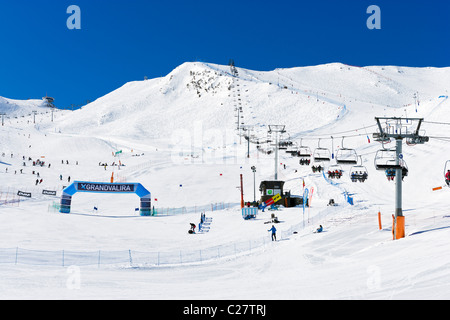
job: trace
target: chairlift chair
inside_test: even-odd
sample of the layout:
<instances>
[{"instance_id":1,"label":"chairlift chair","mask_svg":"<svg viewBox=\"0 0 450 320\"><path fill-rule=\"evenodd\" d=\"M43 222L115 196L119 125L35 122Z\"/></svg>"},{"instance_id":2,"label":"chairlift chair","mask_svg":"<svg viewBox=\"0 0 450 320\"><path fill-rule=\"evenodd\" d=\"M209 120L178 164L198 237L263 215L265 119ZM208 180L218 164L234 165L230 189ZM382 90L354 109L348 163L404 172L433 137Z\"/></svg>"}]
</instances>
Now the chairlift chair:
<instances>
[{"instance_id":1,"label":"chairlift chair","mask_svg":"<svg viewBox=\"0 0 450 320\"><path fill-rule=\"evenodd\" d=\"M298 156L301 158L305 158L310 159L312 154L311 150L308 146L304 146L301 139L300 145L297 149Z\"/></svg>"},{"instance_id":2,"label":"chairlift chair","mask_svg":"<svg viewBox=\"0 0 450 320\"><path fill-rule=\"evenodd\" d=\"M364 182L368 177L368 171L366 167L362 164L362 158L363 157L359 156L361 163L361 164L352 166L349 173L351 181L354 182L358 182L356 181Z\"/></svg>"},{"instance_id":3,"label":"chairlift chair","mask_svg":"<svg viewBox=\"0 0 450 320\"><path fill-rule=\"evenodd\" d=\"M331 153L329 149L320 147L320 138L319 140L318 147L314 150L314 154L313 155L314 161L319 162L329 162L331 159Z\"/></svg>"},{"instance_id":4,"label":"chairlift chair","mask_svg":"<svg viewBox=\"0 0 450 320\"><path fill-rule=\"evenodd\" d=\"M285 152L291 154L291 156L298 156L298 148L296 144L295 143L291 143L287 148Z\"/></svg>"},{"instance_id":5,"label":"chairlift chair","mask_svg":"<svg viewBox=\"0 0 450 320\"><path fill-rule=\"evenodd\" d=\"M338 178L338 179L342 177L343 173L342 167L340 165L336 164L329 166L327 171L328 177L329 178L331 179Z\"/></svg>"},{"instance_id":6,"label":"chairlift chair","mask_svg":"<svg viewBox=\"0 0 450 320\"><path fill-rule=\"evenodd\" d=\"M300 146L298 149L298 156L302 158L310 158L312 153L310 148L306 146Z\"/></svg>"},{"instance_id":7,"label":"chairlift chair","mask_svg":"<svg viewBox=\"0 0 450 320\"><path fill-rule=\"evenodd\" d=\"M450 160L447 160L445 164L444 171L444 179L448 186L449 185L450 187L450 180L447 180L445 176L446 175L449 170L450 172Z\"/></svg>"},{"instance_id":8,"label":"chairlift chair","mask_svg":"<svg viewBox=\"0 0 450 320\"><path fill-rule=\"evenodd\" d=\"M408 176L408 168L405 161L403 160L401 160L399 166L396 167L400 167L402 171L402 181L404 177ZM393 181L396 175L396 170L392 168L389 168L385 170L385 173L388 179L388 180Z\"/></svg>"},{"instance_id":9,"label":"chairlift chair","mask_svg":"<svg viewBox=\"0 0 450 320\"><path fill-rule=\"evenodd\" d=\"M342 147L337 150L336 155L336 160L337 164L350 165L356 165L358 161L358 156L355 150L354 149L346 148L344 147L343 143L344 137L342 140Z\"/></svg>"},{"instance_id":10,"label":"chairlift chair","mask_svg":"<svg viewBox=\"0 0 450 320\"><path fill-rule=\"evenodd\" d=\"M394 149L381 149L377 151L377 152L374 159L374 163L376 170L380 170L383 171L389 169L401 169L402 167L400 164L396 166L396 150Z\"/></svg>"}]
</instances>

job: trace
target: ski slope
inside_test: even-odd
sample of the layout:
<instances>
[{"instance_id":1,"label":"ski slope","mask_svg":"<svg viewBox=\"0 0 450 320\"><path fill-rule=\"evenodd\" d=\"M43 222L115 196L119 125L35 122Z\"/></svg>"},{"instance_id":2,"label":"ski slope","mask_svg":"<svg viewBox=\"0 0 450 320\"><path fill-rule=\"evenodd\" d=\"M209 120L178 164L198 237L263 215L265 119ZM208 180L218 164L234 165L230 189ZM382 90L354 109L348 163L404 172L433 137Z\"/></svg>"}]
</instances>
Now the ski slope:
<instances>
[{"instance_id":1,"label":"ski slope","mask_svg":"<svg viewBox=\"0 0 450 320\"><path fill-rule=\"evenodd\" d=\"M239 78L232 78L229 66L195 62L182 64L165 77L129 83L77 111L55 111L53 123L48 112L37 115L35 125L29 111L39 105L35 100L14 102L16 107L10 108L12 99L0 98L0 111L9 115L0 131L0 160L12 166L0 165L0 252L20 252L18 263L0 263L2 277L0 297L12 299L363 299L448 299L450 295L449 247L447 239L450 235L449 188L432 192L433 187L443 185L444 164L450 157L447 140L449 115L450 68L414 68L390 66L355 67L338 63L263 72L238 68ZM250 158L247 158L247 141L237 135L235 104L241 101L243 123L253 126L254 139L266 139L269 124L285 124L287 133L283 137L308 146L313 150L319 145L336 151L342 145L356 149L369 173L366 183L351 183L348 166L344 166L344 177L332 184L283 150L279 151L278 177L295 196L303 194L303 180L310 191L314 188L311 208L281 208L275 213L281 222L277 226L279 241L270 242L271 211L261 212L255 220L243 221L240 210L239 174L243 174L245 201L253 201L253 175L251 167L256 166L256 199L260 181L274 179L274 156L257 151L255 144L250 144ZM406 218L406 238L392 242L392 215L394 211L394 183L388 181L383 173L375 170L373 159L381 144L373 140L375 117L425 117L422 128L431 139L425 145L403 146L403 153L410 172L403 185L403 207ZM52 209L68 180L108 182L114 172L115 181L142 183L152 194L152 204L161 211L171 208L170 214L141 218L135 210L140 201L135 195L75 194L71 214L63 215ZM111 264L61 265L61 252L93 256L96 262L98 252L120 256L125 252L126 260ZM193 235L186 233L191 222L198 224L201 211L211 220L209 232ZM18 199L17 190L33 193L32 198L2 205L2 201ZM47 162L43 167L33 167L24 157ZM353 207L345 201L344 190L355 197ZM42 189L59 191L56 197L42 195ZM43 183L36 185L32 170L38 171ZM378 230L377 212L382 216L382 230ZM323 234L312 233L320 224L324 226ZM329 199L334 199L339 206L327 207ZM160 264L146 258L160 256ZM120 160L124 167L110 166ZM415 104L415 93L421 103ZM112 157L120 149L120 157Z\"/></svg>"}]
</instances>

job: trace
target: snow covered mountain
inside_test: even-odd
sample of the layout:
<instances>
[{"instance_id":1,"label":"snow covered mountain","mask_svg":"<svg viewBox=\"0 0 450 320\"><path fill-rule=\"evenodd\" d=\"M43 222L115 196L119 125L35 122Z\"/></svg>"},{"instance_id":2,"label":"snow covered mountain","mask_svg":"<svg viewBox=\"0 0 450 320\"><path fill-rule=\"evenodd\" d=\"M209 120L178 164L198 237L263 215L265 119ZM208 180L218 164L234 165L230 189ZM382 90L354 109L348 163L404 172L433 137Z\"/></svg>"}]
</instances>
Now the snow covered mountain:
<instances>
[{"instance_id":1,"label":"snow covered mountain","mask_svg":"<svg viewBox=\"0 0 450 320\"><path fill-rule=\"evenodd\" d=\"M448 159L450 68L416 68L389 66L356 67L337 63L264 72L207 63L183 63L163 78L131 82L78 110L59 112L52 123L48 114L36 115L36 124L30 123L29 110L35 107L30 101L14 103L18 110L26 111L23 118L7 122L0 132L0 160L12 166L0 166L0 262L15 253L30 264L0 265L6 289L0 296L61 297L83 298L120 296L124 298L250 298L254 299L377 298L449 298L449 292L448 221L449 190L432 191L432 187L443 185L443 169ZM311 208L304 212L299 208L284 208L275 213L282 222L276 226L283 240L272 245L267 233L271 212L263 212L253 221L243 221L240 211L239 175L243 174L244 200L253 201L253 182L274 179L274 156L257 150L267 148L268 126L274 124L286 125L283 140L315 149L319 146L335 153L342 146L353 148L359 155L370 176L365 183L353 183L349 176L350 166L344 166L344 177L333 184L308 166L300 166L298 158L281 151L279 155L279 178L294 195L303 195L303 180L310 191L314 188ZM404 146L403 154L409 169L403 188L407 235L405 239L393 242L391 232L395 184L374 168L374 155L383 146L371 138L376 129L375 117L422 117L426 120L421 129L431 139L426 145ZM62 215L51 210L68 180L109 181L112 174L116 181L140 182L151 190L153 205L169 216L141 218L134 211L137 198L133 195L75 195L72 215ZM82 291L69 291L65 287L46 283L41 289L28 290L34 281L45 281L54 277L54 261L60 261L61 249L68 256L71 251L82 257L91 254L115 255L125 251L127 266L103 268L86 266L83 271ZM202 210L213 219L209 233L192 236L186 232L190 222L197 221ZM237 123L253 127L249 159L245 139L238 136ZM151 256L175 261L175 268L165 268L138 258ZM52 166L38 168L42 184L36 183L36 170L22 157L44 160ZM21 199L19 207L8 202L17 198L17 190L33 192L32 199ZM27 270L34 263L41 263L38 280ZM242 245L246 247L245 256L224 250ZM13 104L12 100L1 98L0 111ZM57 191L57 197L42 195L43 188ZM320 223L326 231L319 235L310 232ZM383 229L378 231L377 211L382 213ZM344 193L353 195L354 205L346 203ZM327 207L329 199L334 199L339 206ZM43 251L53 253L52 259L45 259ZM120 161L126 166L119 168L110 164ZM204 261L208 252L214 252L214 257ZM186 255L194 262L185 266ZM32 259L34 250L40 255ZM8 251L2 248L20 248Z\"/></svg>"},{"instance_id":2,"label":"snow covered mountain","mask_svg":"<svg viewBox=\"0 0 450 320\"><path fill-rule=\"evenodd\" d=\"M84 132L88 134L96 134L108 131L111 136L137 138L144 136L151 138L168 137L176 128L191 128L195 121L202 121L205 130L219 127L232 129L236 127L236 113L234 107L239 102L242 107L242 118L246 125L254 125L261 127L271 123L283 123L293 136L327 127L331 121L347 119L341 124L348 125L354 121L347 113L363 111L367 116L366 126L373 120L372 115L382 116L388 114L394 109L401 109L414 104L414 96L423 103L438 101L439 96L448 94L448 84L450 80L450 68L356 67L337 63L318 66L276 70L268 72L260 72L237 68L239 75L235 78L231 75L229 67L206 63L195 62L182 64L165 77L151 80L131 82L67 116L61 124L65 132Z\"/></svg>"},{"instance_id":3,"label":"snow covered mountain","mask_svg":"<svg viewBox=\"0 0 450 320\"><path fill-rule=\"evenodd\" d=\"M20 117L30 115L33 111L37 111L39 113L48 111L48 108L43 100L32 99L28 100L17 100L0 97L0 113L6 113L6 117Z\"/></svg>"}]
</instances>

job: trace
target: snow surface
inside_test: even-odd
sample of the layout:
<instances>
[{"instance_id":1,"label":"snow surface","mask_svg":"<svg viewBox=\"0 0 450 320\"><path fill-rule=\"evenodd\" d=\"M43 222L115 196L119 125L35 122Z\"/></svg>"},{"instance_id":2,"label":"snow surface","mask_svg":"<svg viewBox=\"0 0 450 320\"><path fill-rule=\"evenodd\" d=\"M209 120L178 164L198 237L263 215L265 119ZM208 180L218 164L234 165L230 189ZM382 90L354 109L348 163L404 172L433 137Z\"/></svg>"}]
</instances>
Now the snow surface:
<instances>
[{"instance_id":1,"label":"snow surface","mask_svg":"<svg viewBox=\"0 0 450 320\"><path fill-rule=\"evenodd\" d=\"M449 188L432 192L433 187L442 186L445 162L450 159L447 140L434 138L448 136L449 126L437 123L450 122L448 92L450 88L450 68L414 68L390 66L355 67L338 63L309 67L260 72L238 68L240 77L233 79L228 66L198 63L184 63L164 78L132 82L76 111L55 111L53 123L49 113L38 114L34 125L30 112L42 103L37 100L17 101L0 97L0 111L8 114L0 134L0 160L12 166L0 165L0 252L21 252L17 262L0 263L0 298L8 299L450 299L450 239ZM243 220L240 211L239 175L243 174L245 201L253 201L253 174L250 167L256 165L256 183L274 178L274 157L256 150L256 144L250 144L250 158L246 158L247 144L236 133L237 83L240 88L243 122L254 127L255 138L267 138L268 124L286 124L286 136L313 149L318 146L336 149L341 145L357 149L370 175L366 183L351 183L348 167L344 167L344 178L332 185L309 167L299 165L299 159L280 150L279 179L286 181L285 188L297 196L303 193L303 180L309 190L314 189L311 208L281 208L276 214L282 223L276 224L280 240L272 244L268 231L272 212L267 210L252 221ZM406 238L393 242L391 233L395 185L373 167L373 159L381 144L372 140L376 116L425 117L422 128L431 139L425 145L403 146L403 153L410 172L403 185L403 206L406 219ZM152 192L152 203L157 209L176 208L171 214L142 218L134 211L140 200L134 195L75 194L71 214L63 215L52 209L52 203L58 203L62 188L72 181L109 181L113 171L116 181L140 182ZM111 255L131 252L133 262L93 265L61 265L61 252L87 255L101 251ZM195 257L188 263L155 264L142 262L139 257L159 253L163 257ZM187 233L190 222L198 223L202 210L212 220L209 232L193 235ZM23 156L51 163L51 167L23 167ZM18 199L17 190L32 192L34 198L6 204L6 200ZM120 161L126 166L105 168L99 164ZM225 250L243 244L246 250L226 254ZM43 189L58 190L57 197L41 195ZM354 195L354 206L345 202L344 191ZM57 258L54 263L37 259L54 253ZM32 170L38 171L44 183L36 185ZM206 259L205 253L223 250L217 257ZM384 229L378 230L377 214L380 210ZM313 233L320 223L325 227L322 234ZM336 207L326 206L331 197L338 203ZM417 107L414 101L415 93L421 102ZM120 159L111 155L121 149Z\"/></svg>"}]
</instances>

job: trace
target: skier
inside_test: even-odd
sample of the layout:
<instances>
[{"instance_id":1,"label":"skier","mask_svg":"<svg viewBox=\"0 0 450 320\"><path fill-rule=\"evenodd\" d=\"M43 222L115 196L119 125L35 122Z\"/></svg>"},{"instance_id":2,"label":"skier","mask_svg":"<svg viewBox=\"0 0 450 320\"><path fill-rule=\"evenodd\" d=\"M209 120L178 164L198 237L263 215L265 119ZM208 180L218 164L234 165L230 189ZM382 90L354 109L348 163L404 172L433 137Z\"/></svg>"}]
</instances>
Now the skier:
<instances>
[{"instance_id":1,"label":"skier","mask_svg":"<svg viewBox=\"0 0 450 320\"><path fill-rule=\"evenodd\" d=\"M60 179L62 182L62 174L60 174Z\"/></svg>"},{"instance_id":2,"label":"skier","mask_svg":"<svg viewBox=\"0 0 450 320\"><path fill-rule=\"evenodd\" d=\"M267 231L271 231L272 232L271 237L272 237L272 241L276 241L276 227L275 229L274 225L272 225L272 228Z\"/></svg>"},{"instance_id":3,"label":"skier","mask_svg":"<svg viewBox=\"0 0 450 320\"><path fill-rule=\"evenodd\" d=\"M70 178L71 179L69 175L68 180L68 182L70 182Z\"/></svg>"},{"instance_id":4,"label":"skier","mask_svg":"<svg viewBox=\"0 0 450 320\"><path fill-rule=\"evenodd\" d=\"M323 228L321 224L318 229L317 228L316 233L321 233L323 230Z\"/></svg>"},{"instance_id":5,"label":"skier","mask_svg":"<svg viewBox=\"0 0 450 320\"><path fill-rule=\"evenodd\" d=\"M449 185L450 187L450 171L449 169L445 175L445 179L448 186Z\"/></svg>"}]
</instances>

